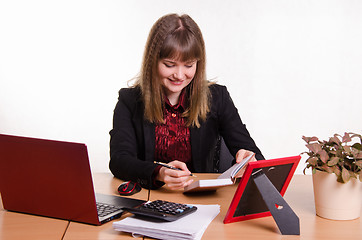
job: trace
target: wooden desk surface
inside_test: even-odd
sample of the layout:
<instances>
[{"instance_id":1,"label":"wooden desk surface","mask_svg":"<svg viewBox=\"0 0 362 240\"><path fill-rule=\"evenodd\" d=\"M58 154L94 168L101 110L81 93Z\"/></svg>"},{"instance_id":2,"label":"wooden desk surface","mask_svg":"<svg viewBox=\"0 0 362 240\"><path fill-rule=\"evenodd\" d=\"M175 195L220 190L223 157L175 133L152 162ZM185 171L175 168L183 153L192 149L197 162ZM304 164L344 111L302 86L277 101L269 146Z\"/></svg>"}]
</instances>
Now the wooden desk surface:
<instances>
[{"instance_id":1,"label":"wooden desk surface","mask_svg":"<svg viewBox=\"0 0 362 240\"><path fill-rule=\"evenodd\" d=\"M112 220L111 222L104 224L100 226L94 226L75 222L71 222L69 227L64 237L64 240L88 240L105 239L110 240L117 239L132 239L131 234L121 233L114 230L112 226ZM119 195L117 191L118 187L123 181L113 177L113 175L109 173L97 173L93 175L93 181L95 192L100 193L106 194ZM148 196L148 189L143 189L138 193L130 197L143 200L147 200ZM117 221L131 215L127 214L118 219L113 221Z\"/></svg>"},{"instance_id":2,"label":"wooden desk surface","mask_svg":"<svg viewBox=\"0 0 362 240\"><path fill-rule=\"evenodd\" d=\"M219 189L215 192L211 193L185 195L180 191L172 191L165 188L150 191L150 200L163 199L171 201L195 204L219 204L221 207L221 213L214 219L205 232L202 239L220 240L221 239L266 239L270 240L277 239L289 240L300 239L310 240L311 239L339 239L362 240L362 224L361 219L350 221L336 221L324 219L316 216L315 213L312 180L311 176L295 175L292 180L288 189L285 195L285 199L300 219L301 236L282 236L272 217L263 218L227 224L223 224L223 220L225 216L237 186L230 186ZM102 226L96 227L72 222L65 236L65 240L86 239L133 239L130 234L120 233L116 231L112 228L112 223L108 223ZM115 193L115 189L122 182L114 178L109 174L94 174L95 188L97 192L111 194ZM143 199L147 199L147 190L143 189L140 193L131 197ZM208 178L216 178L217 174L197 174L197 179Z\"/></svg>"},{"instance_id":3,"label":"wooden desk surface","mask_svg":"<svg viewBox=\"0 0 362 240\"><path fill-rule=\"evenodd\" d=\"M321 218L315 215L314 197L312 183L312 176L298 175L294 175L284 197L293 210L298 215L300 222L300 236L285 235L281 235L277 226L272 216L263 218L255 219L227 224L223 224L223 220L226 214L237 187L237 185L225 187L217 190L215 193L186 195L181 192L177 193L164 189L160 189L155 191L151 191L151 200L160 199L165 199L178 202L194 204L220 204L221 208L220 213L209 226L203 235L203 239L238 239L242 238L249 239L266 239L270 240L277 239L281 239L285 240L292 239L304 239L308 240L313 239L332 239L339 240L341 239L362 240L362 223L361 218L350 221L336 221ZM205 178L216 178L216 174L196 174L200 179Z\"/></svg>"},{"instance_id":4,"label":"wooden desk surface","mask_svg":"<svg viewBox=\"0 0 362 240\"><path fill-rule=\"evenodd\" d=\"M24 214L6 211L3 208L2 202L0 198L0 240L18 240L29 239L46 240L61 239L67 227L68 221L61 220Z\"/></svg>"},{"instance_id":5,"label":"wooden desk surface","mask_svg":"<svg viewBox=\"0 0 362 240\"><path fill-rule=\"evenodd\" d=\"M236 186L231 186L222 188L213 193L186 195L181 192L175 192L163 188L155 191L151 191L150 200L163 199L178 202L198 204L217 204L221 205L221 212L208 227L204 234L202 239L238 239L242 238L249 239L281 239L285 240L294 239L303 239L307 240L314 239L336 239L362 240L362 225L361 218L349 221L336 221L324 219L316 216L315 213L312 180L311 176L295 175L292 180L288 189L285 195L285 199L299 217L300 221L301 236L282 236L272 217L263 218L227 224L223 224L223 220L235 191ZM68 240L85 239L89 240L96 239L133 239L130 234L119 233L112 228L112 221L101 226L93 226L79 223L71 222L68 229L66 229L67 221L60 220L4 211L0 204L0 239L12 240L21 239L60 239L65 231L64 239ZM96 192L108 194L117 194L116 189L122 181L114 178L110 173L96 173L94 176L94 184ZM143 189L140 193L132 196L134 198L143 199L147 199L148 190ZM218 175L212 174L197 174L198 179L215 177Z\"/></svg>"}]
</instances>

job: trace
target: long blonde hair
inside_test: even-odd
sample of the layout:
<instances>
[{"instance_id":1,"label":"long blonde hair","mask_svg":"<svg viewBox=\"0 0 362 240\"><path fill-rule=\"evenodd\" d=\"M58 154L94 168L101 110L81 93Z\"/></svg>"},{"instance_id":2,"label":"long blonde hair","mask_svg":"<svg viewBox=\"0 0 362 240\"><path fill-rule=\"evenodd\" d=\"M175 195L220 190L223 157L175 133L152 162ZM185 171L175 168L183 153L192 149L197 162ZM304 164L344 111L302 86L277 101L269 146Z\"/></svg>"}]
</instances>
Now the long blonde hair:
<instances>
[{"instance_id":1,"label":"long blonde hair","mask_svg":"<svg viewBox=\"0 0 362 240\"><path fill-rule=\"evenodd\" d=\"M206 63L205 50L205 46L201 31L196 23L190 16L186 15L169 14L158 19L151 29L145 48L140 75L134 86L140 86L144 103L144 114L146 119L154 123L162 123L164 119L163 115L164 97L161 81L157 78L157 65L160 59L170 58L182 61L197 60L197 68L194 78L185 90L189 100L188 107L183 114L187 121L187 126L193 126L200 127L200 120L205 120L209 109L209 100L210 94L208 86L209 84L206 78L205 67Z\"/></svg>"}]
</instances>

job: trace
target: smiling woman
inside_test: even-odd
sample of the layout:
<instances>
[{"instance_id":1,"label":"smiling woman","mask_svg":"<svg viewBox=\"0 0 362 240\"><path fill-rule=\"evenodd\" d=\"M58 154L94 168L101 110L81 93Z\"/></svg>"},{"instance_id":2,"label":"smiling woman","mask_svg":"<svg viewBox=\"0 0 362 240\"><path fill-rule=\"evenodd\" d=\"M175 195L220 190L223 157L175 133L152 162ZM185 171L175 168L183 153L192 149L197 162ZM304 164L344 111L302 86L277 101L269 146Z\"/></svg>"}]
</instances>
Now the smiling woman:
<instances>
[{"instance_id":1,"label":"smiling woman","mask_svg":"<svg viewBox=\"0 0 362 240\"><path fill-rule=\"evenodd\" d=\"M165 184L171 189L178 189L188 186L193 181L190 177L191 172L214 172L216 164L215 148L221 136L224 140L231 154L235 156L236 162L240 162L245 157L255 153L256 159L263 159L261 152L256 145L242 122L226 88L226 87L207 81L205 71L205 45L200 29L190 16L186 15L169 14L160 18L152 27L147 41L140 75L133 87L119 90L119 99L114 111L113 128L110 133L111 137L110 144L110 169L115 176L124 180L136 181L146 188L157 188ZM175 170L157 165L154 161L165 162L177 169Z\"/></svg>"},{"instance_id":2,"label":"smiling woman","mask_svg":"<svg viewBox=\"0 0 362 240\"><path fill-rule=\"evenodd\" d=\"M187 62L183 62L176 60L168 59L164 59L159 61L158 66L158 76L162 83L164 90L165 95L168 99L172 105L177 105L179 97L183 89L188 86L193 79L195 74L197 65L197 60L192 60Z\"/></svg>"},{"instance_id":3,"label":"smiling woman","mask_svg":"<svg viewBox=\"0 0 362 240\"><path fill-rule=\"evenodd\" d=\"M205 46L202 34L197 24L187 15L179 16L175 14L170 14L162 17L154 24L149 34L145 49L142 68L141 75L136 84L142 89L142 93L145 106L145 117L150 121L156 123L161 123L164 121L163 110L165 88L163 80L160 76L160 63L164 63L172 69L169 73L177 75L184 74L183 71L175 72L175 70L183 70L182 65L190 66L190 63L197 61L197 66L193 75L191 85L185 90L189 92L189 97L194 104L190 105L188 111L183 112L188 126L200 126L199 119L205 120L209 109L209 90L205 72ZM182 78L186 76L178 76Z\"/></svg>"}]
</instances>

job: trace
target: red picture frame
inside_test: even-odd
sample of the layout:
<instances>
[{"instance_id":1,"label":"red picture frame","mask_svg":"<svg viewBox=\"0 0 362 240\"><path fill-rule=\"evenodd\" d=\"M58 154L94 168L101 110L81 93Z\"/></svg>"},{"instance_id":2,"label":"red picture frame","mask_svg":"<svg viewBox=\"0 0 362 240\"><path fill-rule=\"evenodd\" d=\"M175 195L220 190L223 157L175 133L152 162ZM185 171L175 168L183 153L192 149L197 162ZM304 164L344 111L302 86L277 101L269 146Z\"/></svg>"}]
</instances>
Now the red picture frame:
<instances>
[{"instance_id":1,"label":"red picture frame","mask_svg":"<svg viewBox=\"0 0 362 240\"><path fill-rule=\"evenodd\" d=\"M239 184L223 222L228 223L270 216L272 215L266 206L253 180L252 173L261 169L280 193L282 197L286 191L293 176L300 160L302 156L294 156L282 158L250 162L247 166L244 174L240 180Z\"/></svg>"}]
</instances>

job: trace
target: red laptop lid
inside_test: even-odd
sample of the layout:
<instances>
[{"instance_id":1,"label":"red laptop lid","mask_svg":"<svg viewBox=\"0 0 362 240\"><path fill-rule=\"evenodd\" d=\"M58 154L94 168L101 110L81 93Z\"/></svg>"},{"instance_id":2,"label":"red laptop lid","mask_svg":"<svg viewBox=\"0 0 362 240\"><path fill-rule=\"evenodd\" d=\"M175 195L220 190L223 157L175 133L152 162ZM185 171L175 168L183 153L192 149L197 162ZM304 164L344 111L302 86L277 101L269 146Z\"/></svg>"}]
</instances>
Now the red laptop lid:
<instances>
[{"instance_id":1,"label":"red laptop lid","mask_svg":"<svg viewBox=\"0 0 362 240\"><path fill-rule=\"evenodd\" d=\"M82 144L13 136L5 135L0 134L0 190L4 209L20 212L69 220L94 224L99 224L96 207L95 197L89 163L86 145Z\"/></svg>"}]
</instances>

